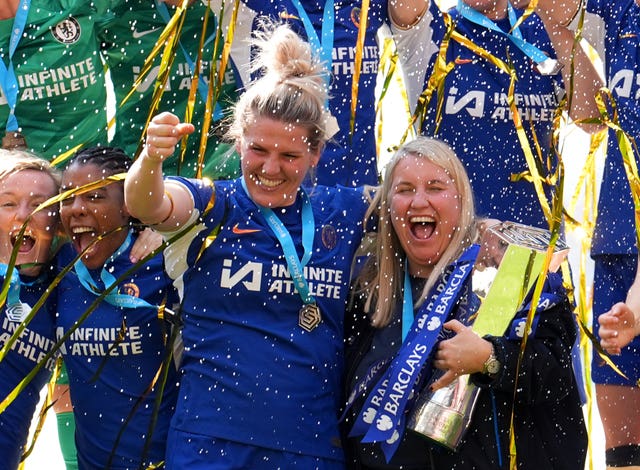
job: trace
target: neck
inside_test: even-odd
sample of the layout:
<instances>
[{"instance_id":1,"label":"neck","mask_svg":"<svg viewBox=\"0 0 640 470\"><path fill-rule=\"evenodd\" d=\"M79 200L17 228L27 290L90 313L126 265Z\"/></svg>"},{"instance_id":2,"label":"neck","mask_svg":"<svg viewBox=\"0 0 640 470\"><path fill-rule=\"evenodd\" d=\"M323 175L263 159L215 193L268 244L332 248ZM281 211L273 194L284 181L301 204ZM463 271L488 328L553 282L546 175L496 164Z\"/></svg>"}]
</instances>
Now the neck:
<instances>
[{"instance_id":1,"label":"neck","mask_svg":"<svg viewBox=\"0 0 640 470\"><path fill-rule=\"evenodd\" d=\"M103 268L109 259L119 250L126 239L128 234L128 230L122 230L111 234L96 243L96 247L97 249L99 244L107 244L113 248L107 253L102 252L92 253L81 258L82 263L84 264L86 268L94 270L95 269Z\"/></svg>"},{"instance_id":2,"label":"neck","mask_svg":"<svg viewBox=\"0 0 640 470\"><path fill-rule=\"evenodd\" d=\"M417 265L409 261L409 273L412 277L428 279L431 274L433 270L433 265Z\"/></svg>"},{"instance_id":3,"label":"neck","mask_svg":"<svg viewBox=\"0 0 640 470\"><path fill-rule=\"evenodd\" d=\"M0 3L0 20L9 19L15 17L19 2L19 0L5 0Z\"/></svg>"},{"instance_id":4,"label":"neck","mask_svg":"<svg viewBox=\"0 0 640 470\"><path fill-rule=\"evenodd\" d=\"M36 265L24 268L22 267L19 268L19 274L22 276L26 276L32 278L37 278L40 274L42 270L42 266L38 264L36 264Z\"/></svg>"}]
</instances>

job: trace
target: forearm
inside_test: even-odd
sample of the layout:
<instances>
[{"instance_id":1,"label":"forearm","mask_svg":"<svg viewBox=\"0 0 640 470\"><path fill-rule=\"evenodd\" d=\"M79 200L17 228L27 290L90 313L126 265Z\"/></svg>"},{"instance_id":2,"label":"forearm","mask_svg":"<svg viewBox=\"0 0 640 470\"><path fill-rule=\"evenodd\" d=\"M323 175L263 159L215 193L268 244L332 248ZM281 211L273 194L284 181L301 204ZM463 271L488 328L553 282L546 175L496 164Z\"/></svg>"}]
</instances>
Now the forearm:
<instances>
[{"instance_id":1,"label":"forearm","mask_svg":"<svg viewBox=\"0 0 640 470\"><path fill-rule=\"evenodd\" d=\"M546 21L547 19L552 21L559 25L568 26L576 16L584 0L538 0L536 8L536 12Z\"/></svg>"},{"instance_id":2,"label":"forearm","mask_svg":"<svg viewBox=\"0 0 640 470\"><path fill-rule=\"evenodd\" d=\"M573 121L598 117L599 114L595 99L595 95L604 84L593 62L587 55L582 46L578 42L576 45L574 33L567 28L548 20L543 20L559 61L563 64L562 73L565 89L570 96L568 97L569 105L569 114ZM593 132L600 128L593 126L583 126L585 130Z\"/></svg>"},{"instance_id":3,"label":"forearm","mask_svg":"<svg viewBox=\"0 0 640 470\"><path fill-rule=\"evenodd\" d=\"M635 335L640 335L640 259L638 260L638 266L635 279L627 294L626 300L625 302L634 315Z\"/></svg>"},{"instance_id":4,"label":"forearm","mask_svg":"<svg viewBox=\"0 0 640 470\"><path fill-rule=\"evenodd\" d=\"M518 385L521 399L531 404L562 400L571 389L573 372L571 358L571 352L577 333L569 303L563 302L551 309L536 313L538 320L534 330L528 338L524 354L521 358L522 343L510 334L511 338L505 336L492 338L497 357L503 360L503 372L490 386L496 390L508 392Z\"/></svg>"},{"instance_id":5,"label":"forearm","mask_svg":"<svg viewBox=\"0 0 640 470\"><path fill-rule=\"evenodd\" d=\"M130 214L144 223L152 225L157 224L165 219L171 212L171 199L165 194L165 185L162 172L162 161L150 158L144 151L130 169L125 180L125 201Z\"/></svg>"}]
</instances>

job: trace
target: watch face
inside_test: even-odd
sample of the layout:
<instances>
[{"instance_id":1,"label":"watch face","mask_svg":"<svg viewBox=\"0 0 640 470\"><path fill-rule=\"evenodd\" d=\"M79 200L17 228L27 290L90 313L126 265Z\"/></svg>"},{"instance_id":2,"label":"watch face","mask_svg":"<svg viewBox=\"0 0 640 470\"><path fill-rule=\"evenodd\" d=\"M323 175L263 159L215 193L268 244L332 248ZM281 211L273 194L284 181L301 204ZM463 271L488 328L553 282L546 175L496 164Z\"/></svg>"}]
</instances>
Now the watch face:
<instances>
[{"instance_id":1,"label":"watch face","mask_svg":"<svg viewBox=\"0 0 640 470\"><path fill-rule=\"evenodd\" d=\"M501 366L499 361L495 358L491 358L486 365L486 370L488 374L493 375L497 374L499 371Z\"/></svg>"}]
</instances>

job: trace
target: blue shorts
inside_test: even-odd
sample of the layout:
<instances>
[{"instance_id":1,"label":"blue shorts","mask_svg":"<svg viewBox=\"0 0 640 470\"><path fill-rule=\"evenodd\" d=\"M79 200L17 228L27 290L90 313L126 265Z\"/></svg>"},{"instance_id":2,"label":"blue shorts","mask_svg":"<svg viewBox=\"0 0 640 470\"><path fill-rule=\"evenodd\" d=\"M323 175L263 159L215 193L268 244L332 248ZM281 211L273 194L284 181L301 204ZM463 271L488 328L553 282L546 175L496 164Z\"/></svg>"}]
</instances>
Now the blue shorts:
<instances>
[{"instance_id":1,"label":"blue shorts","mask_svg":"<svg viewBox=\"0 0 640 470\"><path fill-rule=\"evenodd\" d=\"M627 293L635 278L638 255L602 255L594 257L595 264L594 269L593 332L599 340L598 332L599 326L597 319L599 315L608 311L615 303L625 301ZM632 343L622 350L622 354L618 356L610 356L612 360L621 371L627 376L628 380L618 374L609 366L594 352L592 364L592 380L597 384L603 384L635 386L640 377L640 337L636 337Z\"/></svg>"},{"instance_id":2,"label":"blue shorts","mask_svg":"<svg viewBox=\"0 0 640 470\"><path fill-rule=\"evenodd\" d=\"M166 455L166 470L261 470L293 469L310 470L345 470L345 462L275 450L202 435L189 433L171 428L168 437Z\"/></svg>"}]
</instances>

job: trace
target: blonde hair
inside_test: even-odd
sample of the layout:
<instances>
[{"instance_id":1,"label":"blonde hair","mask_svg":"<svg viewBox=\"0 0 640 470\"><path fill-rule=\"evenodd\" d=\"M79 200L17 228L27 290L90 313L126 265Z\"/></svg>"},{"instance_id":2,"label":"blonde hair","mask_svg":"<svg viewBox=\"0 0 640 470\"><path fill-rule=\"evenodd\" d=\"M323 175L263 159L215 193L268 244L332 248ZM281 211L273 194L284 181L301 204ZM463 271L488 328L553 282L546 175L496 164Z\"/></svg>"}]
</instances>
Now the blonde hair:
<instances>
[{"instance_id":1,"label":"blonde hair","mask_svg":"<svg viewBox=\"0 0 640 470\"><path fill-rule=\"evenodd\" d=\"M264 117L301 126L309 130L309 145L312 152L322 148L328 139L327 126L329 114L326 109L326 103L328 99L327 80L327 72L319 60L312 52L311 46L301 38L285 24L275 24L263 19L261 28L255 32L252 43L257 49L257 54L252 62L252 70L262 72L261 77L252 82L236 104L232 123L227 135L231 140L238 141L246 130L254 124L256 119Z\"/></svg>"},{"instance_id":2,"label":"blonde hair","mask_svg":"<svg viewBox=\"0 0 640 470\"><path fill-rule=\"evenodd\" d=\"M27 151L15 149L10 150L6 149L0 149L0 181L21 171L30 170L40 171L49 175L55 183L56 189L60 188L61 180L61 173L47 161Z\"/></svg>"},{"instance_id":3,"label":"blonde hair","mask_svg":"<svg viewBox=\"0 0 640 470\"><path fill-rule=\"evenodd\" d=\"M367 212L366 221L374 215L378 216L378 231L373 257L359 277L358 286L366 291L367 296L366 309L370 312L372 324L380 329L390 323L397 303L403 292L404 270L408 268L405 261L405 253L393 228L390 212L393 174L399 163L408 156L424 159L442 168L454 182L460 197L461 214L451 241L433 268L419 299L415 302L416 306L422 304L432 287L448 265L457 258L470 245L475 242L477 237L473 194L466 170L454 151L445 143L437 139L420 136L402 146L394 155L386 167L383 182ZM370 311L373 304L374 310Z\"/></svg>"}]
</instances>

